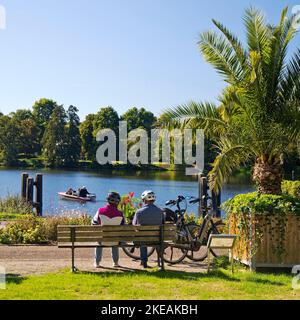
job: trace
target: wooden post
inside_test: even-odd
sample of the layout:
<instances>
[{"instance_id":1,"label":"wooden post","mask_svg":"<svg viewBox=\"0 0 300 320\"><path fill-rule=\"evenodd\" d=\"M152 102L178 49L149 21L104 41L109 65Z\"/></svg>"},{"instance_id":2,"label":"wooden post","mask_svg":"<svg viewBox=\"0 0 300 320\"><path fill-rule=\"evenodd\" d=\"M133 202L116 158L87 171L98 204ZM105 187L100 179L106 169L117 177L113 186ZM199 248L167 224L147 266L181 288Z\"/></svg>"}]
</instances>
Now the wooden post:
<instances>
[{"instance_id":1,"label":"wooden post","mask_svg":"<svg viewBox=\"0 0 300 320\"><path fill-rule=\"evenodd\" d=\"M198 198L200 199L198 205L198 216L201 217L202 213L201 205L202 191L202 184L201 182L202 174L198 174Z\"/></svg>"},{"instance_id":2,"label":"wooden post","mask_svg":"<svg viewBox=\"0 0 300 320\"><path fill-rule=\"evenodd\" d=\"M215 191L212 190L212 209L215 216L215 217L220 218L221 218L221 212L220 208L221 202L221 194L219 191L218 195Z\"/></svg>"},{"instance_id":3,"label":"wooden post","mask_svg":"<svg viewBox=\"0 0 300 320\"><path fill-rule=\"evenodd\" d=\"M36 194L35 199L37 215L40 216L42 216L43 210L42 211L43 199L43 175L41 174L37 174L36 177L35 185L36 187Z\"/></svg>"},{"instance_id":4,"label":"wooden post","mask_svg":"<svg viewBox=\"0 0 300 320\"><path fill-rule=\"evenodd\" d=\"M33 192L34 182L33 178L27 178L26 195L26 201L29 203L33 204Z\"/></svg>"},{"instance_id":5,"label":"wooden post","mask_svg":"<svg viewBox=\"0 0 300 320\"><path fill-rule=\"evenodd\" d=\"M207 194L208 190L207 177L201 175L200 182L199 190L200 192L199 210L200 216L203 215L203 209L207 207L207 198L205 197Z\"/></svg>"},{"instance_id":6,"label":"wooden post","mask_svg":"<svg viewBox=\"0 0 300 320\"><path fill-rule=\"evenodd\" d=\"M27 173L23 173L22 175L21 190L21 196L23 200L26 200L27 190L27 183L28 175Z\"/></svg>"}]
</instances>

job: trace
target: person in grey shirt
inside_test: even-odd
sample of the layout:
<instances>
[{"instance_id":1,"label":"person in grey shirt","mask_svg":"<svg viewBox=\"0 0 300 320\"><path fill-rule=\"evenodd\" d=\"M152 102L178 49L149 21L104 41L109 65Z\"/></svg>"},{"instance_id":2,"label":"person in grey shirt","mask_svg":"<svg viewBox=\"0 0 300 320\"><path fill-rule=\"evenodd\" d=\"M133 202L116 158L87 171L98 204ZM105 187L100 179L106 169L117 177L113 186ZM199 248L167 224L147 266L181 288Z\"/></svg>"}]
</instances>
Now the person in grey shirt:
<instances>
[{"instance_id":1,"label":"person in grey shirt","mask_svg":"<svg viewBox=\"0 0 300 320\"><path fill-rule=\"evenodd\" d=\"M145 190L141 197L145 205L135 213L132 224L137 226L154 225L162 225L164 222L164 217L163 210L154 204L156 197L154 192L150 190ZM147 261L148 263L147 246L141 246L140 249L141 259L141 263L144 268L148 268Z\"/></svg>"}]
</instances>

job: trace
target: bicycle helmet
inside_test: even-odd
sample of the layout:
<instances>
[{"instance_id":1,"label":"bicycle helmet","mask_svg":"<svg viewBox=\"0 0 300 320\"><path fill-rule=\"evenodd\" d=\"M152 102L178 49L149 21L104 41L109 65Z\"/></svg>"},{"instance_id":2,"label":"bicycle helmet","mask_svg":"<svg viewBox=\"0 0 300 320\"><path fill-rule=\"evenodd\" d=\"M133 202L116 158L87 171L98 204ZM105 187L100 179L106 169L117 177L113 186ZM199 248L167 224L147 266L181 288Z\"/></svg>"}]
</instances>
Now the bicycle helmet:
<instances>
[{"instance_id":1,"label":"bicycle helmet","mask_svg":"<svg viewBox=\"0 0 300 320\"><path fill-rule=\"evenodd\" d=\"M150 190L147 190L143 192L141 196L142 200L145 201L154 201L156 200L156 196L154 192Z\"/></svg>"},{"instance_id":2,"label":"bicycle helmet","mask_svg":"<svg viewBox=\"0 0 300 320\"><path fill-rule=\"evenodd\" d=\"M119 204L121 200L120 194L116 192L111 192L109 193L108 194L108 195L106 199L109 204Z\"/></svg>"}]
</instances>

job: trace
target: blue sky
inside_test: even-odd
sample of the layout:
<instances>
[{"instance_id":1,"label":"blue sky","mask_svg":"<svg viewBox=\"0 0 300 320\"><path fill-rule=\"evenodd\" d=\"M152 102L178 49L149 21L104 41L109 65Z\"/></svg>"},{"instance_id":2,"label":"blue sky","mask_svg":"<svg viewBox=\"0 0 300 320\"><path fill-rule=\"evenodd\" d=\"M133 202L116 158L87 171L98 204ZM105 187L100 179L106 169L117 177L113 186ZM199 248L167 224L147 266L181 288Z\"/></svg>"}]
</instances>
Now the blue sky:
<instances>
[{"instance_id":1,"label":"blue sky","mask_svg":"<svg viewBox=\"0 0 300 320\"><path fill-rule=\"evenodd\" d=\"M212 28L211 18L215 18L221 21L239 36L243 37L242 17L245 8L251 4L263 10L271 22L277 22L281 11L287 4L291 8L296 5L300 5L300 0L291 1L269 0L246 1L242 0L87 0L0 0L0 4L6 9L7 28L0 31L0 109L4 114L20 108L30 108L37 99L44 97L53 99L67 107L71 104L78 106L82 120L87 113L96 112L100 107L111 105L121 114L131 106L144 107L159 115L164 108L174 106L192 100L215 100L224 84L217 74L202 58L197 48L198 33ZM298 34L295 43L299 42L300 38Z\"/></svg>"}]
</instances>

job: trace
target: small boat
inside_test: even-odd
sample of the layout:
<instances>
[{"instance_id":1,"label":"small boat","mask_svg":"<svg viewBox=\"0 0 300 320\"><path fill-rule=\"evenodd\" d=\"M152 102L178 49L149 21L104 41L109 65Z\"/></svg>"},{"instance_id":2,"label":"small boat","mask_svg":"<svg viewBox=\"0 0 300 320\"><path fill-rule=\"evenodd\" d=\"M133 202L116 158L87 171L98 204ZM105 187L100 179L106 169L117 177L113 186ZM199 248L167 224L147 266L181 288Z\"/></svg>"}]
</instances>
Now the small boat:
<instances>
[{"instance_id":1,"label":"small boat","mask_svg":"<svg viewBox=\"0 0 300 320\"><path fill-rule=\"evenodd\" d=\"M94 201L96 200L96 195L94 194L90 194L89 196L85 197L80 197L76 195L70 195L64 192L58 192L59 197L66 200L70 200L83 202Z\"/></svg>"}]
</instances>

